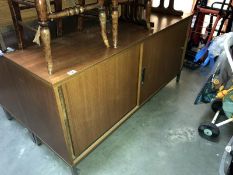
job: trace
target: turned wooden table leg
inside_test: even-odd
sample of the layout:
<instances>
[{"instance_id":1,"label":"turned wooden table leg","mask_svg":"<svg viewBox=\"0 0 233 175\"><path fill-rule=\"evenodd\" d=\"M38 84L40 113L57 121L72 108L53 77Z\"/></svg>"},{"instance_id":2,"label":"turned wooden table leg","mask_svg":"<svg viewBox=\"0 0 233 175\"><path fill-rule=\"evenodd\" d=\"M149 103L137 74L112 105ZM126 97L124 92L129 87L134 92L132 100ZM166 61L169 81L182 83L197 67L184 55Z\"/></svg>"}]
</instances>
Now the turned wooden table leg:
<instances>
[{"instance_id":1,"label":"turned wooden table leg","mask_svg":"<svg viewBox=\"0 0 233 175\"><path fill-rule=\"evenodd\" d=\"M118 15L119 17L118 6L118 0L112 0L112 7L113 5L112 10L112 30L113 44L114 48L117 48L118 42L118 17L119 19Z\"/></svg>"},{"instance_id":2,"label":"turned wooden table leg","mask_svg":"<svg viewBox=\"0 0 233 175\"><path fill-rule=\"evenodd\" d=\"M13 22L15 28L18 41L18 45L19 49L23 49L24 45L24 34L23 27L20 25L19 25L18 21L22 21L21 13L20 12L19 5L18 3L13 1L14 0L8 0L8 2L12 18Z\"/></svg>"},{"instance_id":3,"label":"turned wooden table leg","mask_svg":"<svg viewBox=\"0 0 233 175\"><path fill-rule=\"evenodd\" d=\"M62 23L62 19L58 19L56 20L57 24L57 36L60 36L58 37L62 36L63 30L62 31L63 24ZM54 0L55 11L58 12L62 11L62 0Z\"/></svg>"},{"instance_id":4,"label":"turned wooden table leg","mask_svg":"<svg viewBox=\"0 0 233 175\"><path fill-rule=\"evenodd\" d=\"M108 48L110 47L106 32L106 19L107 21L106 16L105 8L103 6L102 2L100 2L101 6L99 12L99 17L101 29L101 34L104 42L107 48Z\"/></svg>"},{"instance_id":5,"label":"turned wooden table leg","mask_svg":"<svg viewBox=\"0 0 233 175\"><path fill-rule=\"evenodd\" d=\"M147 29L150 30L151 29L150 20L151 15L152 1L151 0L147 0L146 7L146 19Z\"/></svg>"},{"instance_id":6,"label":"turned wooden table leg","mask_svg":"<svg viewBox=\"0 0 233 175\"><path fill-rule=\"evenodd\" d=\"M48 25L49 21L48 20L47 11L46 0L35 0L36 4L37 14L38 14L39 24L41 27L40 31L41 39L44 51L46 62L47 60L48 72L51 75L53 72L53 62L51 52L51 40L50 31Z\"/></svg>"}]
</instances>

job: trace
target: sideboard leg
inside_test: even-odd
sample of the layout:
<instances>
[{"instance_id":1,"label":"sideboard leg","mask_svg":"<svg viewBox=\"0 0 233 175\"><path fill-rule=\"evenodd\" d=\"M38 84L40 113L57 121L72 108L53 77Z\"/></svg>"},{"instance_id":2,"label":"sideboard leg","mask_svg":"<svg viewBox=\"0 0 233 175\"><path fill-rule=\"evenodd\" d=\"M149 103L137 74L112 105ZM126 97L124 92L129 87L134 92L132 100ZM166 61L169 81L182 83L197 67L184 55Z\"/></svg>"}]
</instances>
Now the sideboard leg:
<instances>
[{"instance_id":1,"label":"sideboard leg","mask_svg":"<svg viewBox=\"0 0 233 175\"><path fill-rule=\"evenodd\" d=\"M5 114L7 119L9 120L13 120L14 118L7 110L3 109L3 110Z\"/></svg>"},{"instance_id":2,"label":"sideboard leg","mask_svg":"<svg viewBox=\"0 0 233 175\"><path fill-rule=\"evenodd\" d=\"M71 170L72 175L80 175L80 170L74 166L73 166L70 168Z\"/></svg>"},{"instance_id":3,"label":"sideboard leg","mask_svg":"<svg viewBox=\"0 0 233 175\"><path fill-rule=\"evenodd\" d=\"M180 80L181 72L179 72L176 77L176 81L178 84Z\"/></svg>"},{"instance_id":4,"label":"sideboard leg","mask_svg":"<svg viewBox=\"0 0 233 175\"><path fill-rule=\"evenodd\" d=\"M99 17L101 29L101 32L102 38L106 47L108 48L110 47L106 32L106 14L105 10L103 6L101 6L99 12Z\"/></svg>"},{"instance_id":5,"label":"sideboard leg","mask_svg":"<svg viewBox=\"0 0 233 175\"><path fill-rule=\"evenodd\" d=\"M40 146L42 143L40 139L33 133L29 131L33 142L37 145Z\"/></svg>"}]
</instances>

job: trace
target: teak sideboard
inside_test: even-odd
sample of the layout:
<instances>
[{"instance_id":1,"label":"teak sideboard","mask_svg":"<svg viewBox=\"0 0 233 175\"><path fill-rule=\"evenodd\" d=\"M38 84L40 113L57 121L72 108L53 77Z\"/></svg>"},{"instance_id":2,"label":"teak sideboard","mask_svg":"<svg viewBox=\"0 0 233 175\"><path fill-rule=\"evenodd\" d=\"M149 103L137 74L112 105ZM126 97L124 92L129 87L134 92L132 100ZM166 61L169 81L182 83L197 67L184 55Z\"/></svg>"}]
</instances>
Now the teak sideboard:
<instances>
[{"instance_id":1,"label":"teak sideboard","mask_svg":"<svg viewBox=\"0 0 233 175\"><path fill-rule=\"evenodd\" d=\"M79 32L70 34L52 41L52 51L56 72L52 75L48 74L46 65L41 47L33 46L24 50L6 54L4 57L0 58L0 104L7 111L45 143L47 145L69 165L73 166L83 158L143 104L159 90L180 73L183 63L184 53L187 43L187 37L192 18L191 14L184 14L183 17L163 16L157 15L151 16L151 21L154 22L154 29L150 32L143 28L132 24L124 23L120 23L119 34L119 46L116 50L112 48L106 49L101 40L98 29L94 27L87 31Z\"/></svg>"}]
</instances>

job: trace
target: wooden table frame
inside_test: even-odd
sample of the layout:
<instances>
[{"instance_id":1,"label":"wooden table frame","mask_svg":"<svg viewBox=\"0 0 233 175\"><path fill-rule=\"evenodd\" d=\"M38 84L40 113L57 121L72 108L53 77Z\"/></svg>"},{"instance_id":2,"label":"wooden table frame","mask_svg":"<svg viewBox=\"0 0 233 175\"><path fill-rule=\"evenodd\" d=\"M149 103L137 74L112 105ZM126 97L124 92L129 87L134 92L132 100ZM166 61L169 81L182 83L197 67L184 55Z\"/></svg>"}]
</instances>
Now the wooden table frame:
<instances>
[{"instance_id":1,"label":"wooden table frame","mask_svg":"<svg viewBox=\"0 0 233 175\"><path fill-rule=\"evenodd\" d=\"M24 49L24 34L23 27L26 27L32 30L37 31L22 23L21 10L32 8L36 8L37 12L40 29L40 37L44 51L45 59L47 63L48 73L51 75L54 71L54 67L51 49L51 36L50 31L48 25L51 20L58 20L57 27L57 35L60 36L62 35L62 23L61 18L68 16L80 15L86 11L94 9L99 7L99 17L101 29L101 34L103 41L107 48L111 47L110 46L106 32L106 13L104 4L104 0L98 0L98 2L94 4L85 5L86 2L80 1L80 5L76 5L62 10L62 0L55 0L50 3L55 5L55 12L48 12L48 5L45 0L26 1L24 0L8 0L9 6L11 11L12 17L16 31L18 42L19 49ZM112 21L112 33L113 47L117 49L118 41L118 18L119 14L118 9L118 3L125 3L129 2L124 0L118 2L118 0L111 0L112 8L112 15L111 13ZM145 5L146 11L146 24L148 29L150 29L150 24L151 4L152 6L151 0L147 0ZM82 20L79 20L80 24L78 28L82 30Z\"/></svg>"}]
</instances>

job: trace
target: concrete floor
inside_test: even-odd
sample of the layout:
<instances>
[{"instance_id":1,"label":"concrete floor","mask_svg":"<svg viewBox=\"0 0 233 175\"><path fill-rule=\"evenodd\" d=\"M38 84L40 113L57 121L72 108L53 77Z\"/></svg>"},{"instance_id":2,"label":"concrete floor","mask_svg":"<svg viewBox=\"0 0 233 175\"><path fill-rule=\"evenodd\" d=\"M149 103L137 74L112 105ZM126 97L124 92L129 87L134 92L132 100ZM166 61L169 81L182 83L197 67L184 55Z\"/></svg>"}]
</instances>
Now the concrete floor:
<instances>
[{"instance_id":1,"label":"concrete floor","mask_svg":"<svg viewBox=\"0 0 233 175\"><path fill-rule=\"evenodd\" d=\"M210 142L200 138L197 132L197 128L201 122L211 120L213 114L210 109L210 105L202 105L194 106L193 103L198 92L206 77L199 73L199 71L192 71L184 69L179 85L174 80L171 82L149 101L118 129L81 162L77 166L81 175L214 175L218 174L219 165L224 148L231 137L233 130L232 123L221 128L221 134L218 142ZM0 175L69 175L70 171L66 164L44 145L38 147L31 141L28 131L15 121L8 121L1 108L0 111Z\"/></svg>"}]
</instances>

